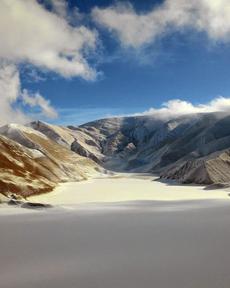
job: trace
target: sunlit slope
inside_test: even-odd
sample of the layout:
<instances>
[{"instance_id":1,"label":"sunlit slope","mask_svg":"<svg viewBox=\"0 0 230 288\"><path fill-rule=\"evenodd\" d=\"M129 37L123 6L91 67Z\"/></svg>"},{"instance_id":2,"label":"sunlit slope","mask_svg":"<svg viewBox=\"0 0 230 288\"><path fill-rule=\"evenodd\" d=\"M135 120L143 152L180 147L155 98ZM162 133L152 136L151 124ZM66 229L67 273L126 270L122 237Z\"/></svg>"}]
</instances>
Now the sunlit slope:
<instances>
[{"instance_id":1,"label":"sunlit slope","mask_svg":"<svg viewBox=\"0 0 230 288\"><path fill-rule=\"evenodd\" d=\"M58 182L83 180L96 174L99 168L97 164L91 160L81 156L73 152L67 148L53 141L41 133L31 128L14 124L3 126L0 130L1 134L7 136L2 138L1 157L4 157L5 161L1 161L1 182L8 184L4 186L2 185L4 194L6 189L6 191L13 191L18 194L25 195L44 192L51 190ZM11 173L8 167L14 171L10 180L10 181L4 179L9 178L5 173ZM19 170L21 171L20 173L16 172ZM33 185L30 185L31 180Z\"/></svg>"}]
</instances>

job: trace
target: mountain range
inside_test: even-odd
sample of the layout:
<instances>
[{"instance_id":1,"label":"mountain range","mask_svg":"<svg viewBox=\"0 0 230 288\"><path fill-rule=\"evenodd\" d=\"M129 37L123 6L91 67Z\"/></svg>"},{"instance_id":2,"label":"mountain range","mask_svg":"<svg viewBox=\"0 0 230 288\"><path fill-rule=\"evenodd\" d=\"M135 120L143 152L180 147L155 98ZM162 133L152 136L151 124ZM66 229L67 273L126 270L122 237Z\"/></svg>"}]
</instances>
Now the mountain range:
<instances>
[{"instance_id":1,"label":"mountain range","mask_svg":"<svg viewBox=\"0 0 230 288\"><path fill-rule=\"evenodd\" d=\"M173 179L181 183L188 183L208 185L214 184L218 186L227 185L230 181L230 116L224 113L205 113L203 114L194 114L166 119L157 118L153 115L143 116L119 117L98 120L78 126L58 126L39 121L32 122L26 125L10 124L0 127L0 187L2 195L9 196L13 193L25 197L38 193L50 192L58 183L68 181L81 181L102 173L119 172L128 172L151 173L165 179Z\"/></svg>"}]
</instances>

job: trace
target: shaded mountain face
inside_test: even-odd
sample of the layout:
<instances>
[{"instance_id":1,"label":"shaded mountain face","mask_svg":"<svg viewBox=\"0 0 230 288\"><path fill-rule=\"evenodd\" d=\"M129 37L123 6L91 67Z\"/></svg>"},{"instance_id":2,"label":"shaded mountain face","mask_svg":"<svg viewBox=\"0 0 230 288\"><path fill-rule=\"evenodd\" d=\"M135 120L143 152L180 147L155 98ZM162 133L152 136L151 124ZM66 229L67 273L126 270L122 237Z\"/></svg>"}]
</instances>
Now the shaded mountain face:
<instances>
[{"instance_id":1,"label":"shaded mountain face","mask_svg":"<svg viewBox=\"0 0 230 288\"><path fill-rule=\"evenodd\" d=\"M163 178L175 179L184 183L191 183L206 184L230 182L229 161L230 133L230 117L222 113L211 113L209 114L189 115L173 119L169 121L160 120L150 116L129 117L104 119L87 123L78 127L70 126L66 128L62 128L71 135L74 139L69 148L76 153L94 160L102 166L107 169L120 172L147 172L158 174ZM48 132L44 132L44 128L38 127L44 125L37 122L31 124L33 128L49 136ZM61 132L56 139L65 138Z\"/></svg>"},{"instance_id":2,"label":"shaded mountain face","mask_svg":"<svg viewBox=\"0 0 230 288\"><path fill-rule=\"evenodd\" d=\"M33 122L25 126L13 124L7 125L0 128L0 171L1 175L0 184L1 192L6 195L12 192L26 197L32 194L51 191L59 182L83 180L106 171L105 169L121 172L146 172L156 174L163 178L173 179L185 183L209 184L218 183L230 183L230 116L219 113L191 115L176 118L169 121L156 119L152 116L145 116L103 119L91 122L77 127L73 126L65 127L47 124L40 121Z\"/></svg>"}]
</instances>

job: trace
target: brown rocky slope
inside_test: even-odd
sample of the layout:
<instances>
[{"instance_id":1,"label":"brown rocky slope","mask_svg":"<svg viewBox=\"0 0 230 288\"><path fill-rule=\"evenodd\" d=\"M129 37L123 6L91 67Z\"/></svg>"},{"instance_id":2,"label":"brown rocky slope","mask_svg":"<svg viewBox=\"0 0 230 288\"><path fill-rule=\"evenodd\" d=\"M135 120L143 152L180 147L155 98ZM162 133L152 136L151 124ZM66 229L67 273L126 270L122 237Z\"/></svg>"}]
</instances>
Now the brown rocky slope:
<instances>
[{"instance_id":1,"label":"brown rocky slope","mask_svg":"<svg viewBox=\"0 0 230 288\"><path fill-rule=\"evenodd\" d=\"M81 156L73 152L67 148L51 140L43 134L38 132L31 128L19 125L12 124L3 127L0 129L3 136L0 136L0 155L1 159L0 164L0 175L1 173L0 185L1 193L7 195L11 193L15 193L24 197L35 194L51 191L59 182L70 181L80 181L97 174L100 168L97 164L90 159Z\"/></svg>"}]
</instances>

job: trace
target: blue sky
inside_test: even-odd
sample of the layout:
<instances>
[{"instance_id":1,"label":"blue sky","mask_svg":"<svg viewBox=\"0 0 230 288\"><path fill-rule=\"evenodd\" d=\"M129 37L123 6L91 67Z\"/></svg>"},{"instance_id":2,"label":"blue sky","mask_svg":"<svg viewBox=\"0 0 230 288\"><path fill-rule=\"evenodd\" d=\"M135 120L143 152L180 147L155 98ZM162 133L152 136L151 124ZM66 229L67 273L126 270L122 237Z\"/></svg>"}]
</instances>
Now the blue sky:
<instances>
[{"instance_id":1,"label":"blue sky","mask_svg":"<svg viewBox=\"0 0 230 288\"><path fill-rule=\"evenodd\" d=\"M230 42L228 38L230 29L225 34L214 26L198 28L189 23L190 20L186 19L186 23L181 24L179 19L168 20L177 28L165 28L164 23L158 24L164 27L157 30L157 37L154 33L146 36L141 43L138 39L138 34L132 30L141 26L140 33L145 33L146 25L142 27L140 15L147 15L147 21L155 21L151 13L164 5L166 1L140 1L118 2L102 0L94 1L86 0L70 1L56 0L58 4L65 2L65 7L70 15L77 8L77 16L72 17L69 25L77 26L83 25L91 31L96 31L97 37L96 47L84 56L90 67L94 69L97 75L92 79L85 79L80 75L63 76L63 70L59 73L49 67L41 68L35 60L21 62L19 70L21 89L25 89L32 93L39 92L59 114L58 118L48 120L54 123L63 124L78 124L100 118L116 115L132 114L148 110L152 107L158 108L165 102L174 99L179 99L190 102L195 105L208 103L218 96L222 96L226 98L230 96ZM122 15L126 13L134 15L135 22L123 33L122 28L111 20L100 20L111 11ZM53 13L53 0L41 0L39 5ZM94 20L91 15L96 6L98 10L96 16L102 18ZM219 8L206 6L215 12L218 18ZM31 104L22 109L30 114ZM129 41L129 33L136 33L134 37ZM178 4L175 9L179 10L181 1L177 0ZM167 8L166 13L170 14L171 10ZM203 19L200 13L197 17ZM191 12L185 11L186 16ZM157 25L153 22L153 29Z\"/></svg>"},{"instance_id":2,"label":"blue sky","mask_svg":"<svg viewBox=\"0 0 230 288\"><path fill-rule=\"evenodd\" d=\"M160 51L155 55L154 47L148 48L153 50L146 52L151 54L138 57L148 57L146 65L141 63L141 59L137 59L135 55L131 56L123 54L117 56L117 58L109 63L102 63L97 68L104 73L101 79L91 82L76 78L69 80L58 78L30 84L25 84L33 90L38 90L44 95L48 96L54 106L58 109L66 109L70 108L70 114L74 113L73 108L76 108L76 121L73 116L71 121L83 122L111 115L127 114L144 111L154 106L157 107L167 100L177 98L197 103L204 103L219 95L226 96L230 96L230 75L229 71L230 63L230 50L228 45L218 45L215 47L208 47L204 36L199 35L192 39L186 35L182 36L174 35L175 39L167 39L161 43ZM64 120L60 118L58 122ZM118 50L117 53L123 53ZM81 114L80 118L77 113Z\"/></svg>"}]
</instances>

